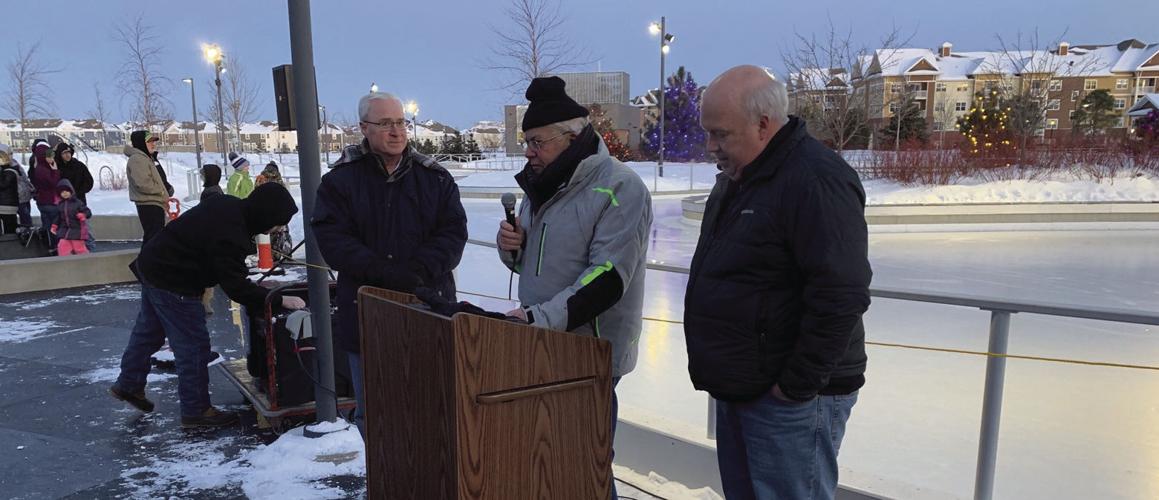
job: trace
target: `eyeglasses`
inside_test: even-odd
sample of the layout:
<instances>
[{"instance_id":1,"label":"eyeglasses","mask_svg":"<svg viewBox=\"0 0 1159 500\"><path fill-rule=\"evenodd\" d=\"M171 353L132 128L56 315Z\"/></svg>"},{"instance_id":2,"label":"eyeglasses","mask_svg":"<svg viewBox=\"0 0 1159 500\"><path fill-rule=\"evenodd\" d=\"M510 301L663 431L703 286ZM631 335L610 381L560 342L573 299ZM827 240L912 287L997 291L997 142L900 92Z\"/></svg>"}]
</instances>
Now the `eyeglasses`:
<instances>
[{"instance_id":1,"label":"eyeglasses","mask_svg":"<svg viewBox=\"0 0 1159 500\"><path fill-rule=\"evenodd\" d=\"M364 124L377 127L381 129L394 130L401 130L405 131L407 127L407 120L403 119L399 119L393 120L387 119L380 122L376 122L360 121Z\"/></svg>"},{"instance_id":2,"label":"eyeglasses","mask_svg":"<svg viewBox=\"0 0 1159 500\"><path fill-rule=\"evenodd\" d=\"M569 133L565 132L547 139L529 139L521 142L521 146L528 150L539 151L546 144L564 136L569 135Z\"/></svg>"}]
</instances>

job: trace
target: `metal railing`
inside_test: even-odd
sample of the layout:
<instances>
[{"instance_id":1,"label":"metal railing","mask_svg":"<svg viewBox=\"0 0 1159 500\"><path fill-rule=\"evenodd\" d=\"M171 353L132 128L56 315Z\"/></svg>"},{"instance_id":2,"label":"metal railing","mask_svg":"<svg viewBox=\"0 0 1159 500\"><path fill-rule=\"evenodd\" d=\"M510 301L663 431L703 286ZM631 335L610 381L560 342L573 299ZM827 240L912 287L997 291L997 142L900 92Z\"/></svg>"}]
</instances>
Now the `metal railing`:
<instances>
[{"instance_id":1,"label":"metal railing","mask_svg":"<svg viewBox=\"0 0 1159 500\"><path fill-rule=\"evenodd\" d=\"M1159 314L1132 310L1112 308L1067 306L1033 301L999 300L962 294L929 293L891 288L872 287L870 293L871 297L914 302L974 308L990 312L991 318L990 324L980 432L976 467L974 496L975 500L989 500L993 498L1001 415L1005 381L1005 374L1011 318L1013 314L1022 313L1143 325L1159 326ZM687 267L665 264L648 263L646 269L687 275L691 272ZM715 400L709 396L707 434L708 439L715 439ZM467 243L496 249L496 243L471 239Z\"/></svg>"}]
</instances>

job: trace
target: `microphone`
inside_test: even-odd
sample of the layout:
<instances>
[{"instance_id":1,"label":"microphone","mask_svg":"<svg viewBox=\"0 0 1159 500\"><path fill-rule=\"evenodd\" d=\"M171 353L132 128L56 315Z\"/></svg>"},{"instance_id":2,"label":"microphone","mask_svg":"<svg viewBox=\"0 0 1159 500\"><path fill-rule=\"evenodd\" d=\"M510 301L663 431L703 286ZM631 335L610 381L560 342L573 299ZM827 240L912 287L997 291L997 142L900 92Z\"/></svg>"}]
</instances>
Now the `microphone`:
<instances>
[{"instance_id":1,"label":"microphone","mask_svg":"<svg viewBox=\"0 0 1159 500\"><path fill-rule=\"evenodd\" d=\"M508 191L501 196L501 202L504 208L507 223L511 225L517 232L518 228L516 221L515 212L516 196ZM512 259L515 260L517 256L517 252L513 250L510 251Z\"/></svg>"}]
</instances>

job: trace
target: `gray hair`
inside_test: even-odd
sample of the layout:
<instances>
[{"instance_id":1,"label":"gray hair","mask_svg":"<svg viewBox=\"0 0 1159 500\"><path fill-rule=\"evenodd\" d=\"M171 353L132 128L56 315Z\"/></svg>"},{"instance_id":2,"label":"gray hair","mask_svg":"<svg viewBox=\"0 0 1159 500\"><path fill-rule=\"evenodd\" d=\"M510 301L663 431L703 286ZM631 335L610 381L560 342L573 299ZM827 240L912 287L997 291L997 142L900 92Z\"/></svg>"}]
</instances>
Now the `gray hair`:
<instances>
[{"instance_id":1,"label":"gray hair","mask_svg":"<svg viewBox=\"0 0 1159 500\"><path fill-rule=\"evenodd\" d=\"M788 122L788 98L786 85L765 68L759 68L768 77L753 85L749 85L740 90L739 105L754 123L764 116L775 122L783 124ZM730 72L726 72L714 79L704 91L701 97L711 92L716 84Z\"/></svg>"},{"instance_id":2,"label":"gray hair","mask_svg":"<svg viewBox=\"0 0 1159 500\"><path fill-rule=\"evenodd\" d=\"M784 124L788 122L788 102L787 89L785 84L766 71L769 76L768 80L750 89L741 97L741 103L743 107L749 114L751 120L758 121L763 116L779 124Z\"/></svg>"},{"instance_id":3,"label":"gray hair","mask_svg":"<svg viewBox=\"0 0 1159 500\"><path fill-rule=\"evenodd\" d=\"M391 93L374 91L367 94L360 98L358 106L358 115L360 120L365 121L368 116L370 104L371 101L380 100L393 100L399 102L400 106L402 105L401 99Z\"/></svg>"},{"instance_id":4,"label":"gray hair","mask_svg":"<svg viewBox=\"0 0 1159 500\"><path fill-rule=\"evenodd\" d=\"M568 133L576 135L579 135L585 127L589 125L590 122L588 117L579 117L551 124L559 133Z\"/></svg>"}]
</instances>

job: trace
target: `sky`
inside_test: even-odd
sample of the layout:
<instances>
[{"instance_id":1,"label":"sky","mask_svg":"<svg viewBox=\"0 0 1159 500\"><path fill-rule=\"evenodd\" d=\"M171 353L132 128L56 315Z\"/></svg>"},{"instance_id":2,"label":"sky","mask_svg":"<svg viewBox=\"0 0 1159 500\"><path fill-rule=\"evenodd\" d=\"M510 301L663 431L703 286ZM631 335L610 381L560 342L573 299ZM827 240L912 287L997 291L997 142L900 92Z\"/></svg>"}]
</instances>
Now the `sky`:
<instances>
[{"instance_id":1,"label":"sky","mask_svg":"<svg viewBox=\"0 0 1159 500\"><path fill-rule=\"evenodd\" d=\"M656 87L659 79L659 43L647 30L649 23L665 15L669 31L677 37L666 60L669 74L684 65L702 85L731 66L751 63L783 71L781 54L794 46L794 33L823 35L830 21L842 31L850 32L858 45L872 45L895 25L911 38L910 46L934 48L949 40L956 50L998 49L997 34L1009 38L1037 30L1044 41L1065 37L1072 45L1116 42L1130 38L1159 43L1155 15L1133 15L1154 10L1147 0L1120 0L1112 9L1080 1L977 0L963 3L925 0L807 1L572 0L560 2L564 36L591 55L592 63L572 71L624 71L630 74L633 97ZM0 10L9 28L0 47L0 62L11 63L19 45L40 44L39 57L58 71L50 80L55 115L66 118L85 118L94 106L94 84L99 86L115 120L126 119L129 100L121 97L114 77L125 56L113 39L115 26L142 15L153 28L164 51L157 60L160 73L172 79L169 97L176 119L191 119L189 88L180 79L196 78L200 109L211 95L205 81L212 79L212 68L200 58L200 44L213 41L246 66L250 78L260 86L258 119L275 119L271 68L291 62L286 2L274 0L169 2L62 0L53 2L6 2ZM523 93L499 89L506 77L486 67L496 40L493 28L510 33L515 25L503 13L512 0L436 0L418 1L316 0L312 3L313 41L320 104L325 105L332 117L355 121L358 98L375 82L383 90L420 103L419 120L433 119L463 129L480 120L502 120L502 105L521 102ZM0 81L0 94L12 87L7 79Z\"/></svg>"}]
</instances>

